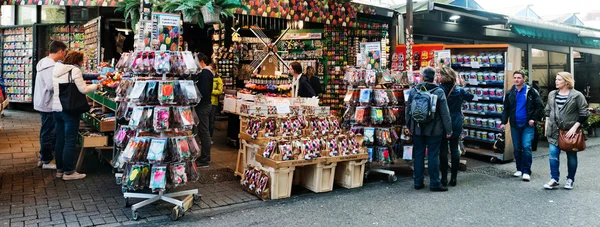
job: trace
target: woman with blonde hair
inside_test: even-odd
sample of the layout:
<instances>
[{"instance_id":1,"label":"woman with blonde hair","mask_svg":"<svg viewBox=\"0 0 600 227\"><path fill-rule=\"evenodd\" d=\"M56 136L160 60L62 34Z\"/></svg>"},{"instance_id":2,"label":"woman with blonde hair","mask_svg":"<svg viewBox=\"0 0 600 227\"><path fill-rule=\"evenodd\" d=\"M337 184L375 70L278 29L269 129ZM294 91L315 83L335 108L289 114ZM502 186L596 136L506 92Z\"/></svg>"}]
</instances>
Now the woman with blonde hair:
<instances>
[{"instance_id":1,"label":"woman with blonde hair","mask_svg":"<svg viewBox=\"0 0 600 227\"><path fill-rule=\"evenodd\" d=\"M560 164L560 149L558 145L559 130L568 131L565 136L570 137L575 135L587 119L589 114L587 101L582 93L574 89L574 78L569 72L559 72L556 77L555 82L557 90L551 91L548 96L547 104L545 108L546 124L545 133L549 143L549 157L551 180L543 187L550 190L558 187L560 174L559 170ZM570 151L566 152L567 158L568 174L566 178L565 189L572 189L574 183L577 166L577 152Z\"/></svg>"},{"instance_id":2,"label":"woman with blonde hair","mask_svg":"<svg viewBox=\"0 0 600 227\"><path fill-rule=\"evenodd\" d=\"M447 175L448 169L448 153L449 147L451 154L451 163L452 167L451 172L450 186L456 186L457 182L457 177L460 153L458 149L458 145L462 131L463 118L462 109L462 105L463 101L469 101L473 100L474 96L460 86L457 86L457 77L456 73L453 69L446 67L441 67L439 70L440 77L438 79L440 85L439 87L443 89L445 94L446 94L448 107L450 112L452 123L452 136L448 139L443 136L441 143L439 156L440 162L441 178L441 182L444 186L448 185Z\"/></svg>"}]
</instances>

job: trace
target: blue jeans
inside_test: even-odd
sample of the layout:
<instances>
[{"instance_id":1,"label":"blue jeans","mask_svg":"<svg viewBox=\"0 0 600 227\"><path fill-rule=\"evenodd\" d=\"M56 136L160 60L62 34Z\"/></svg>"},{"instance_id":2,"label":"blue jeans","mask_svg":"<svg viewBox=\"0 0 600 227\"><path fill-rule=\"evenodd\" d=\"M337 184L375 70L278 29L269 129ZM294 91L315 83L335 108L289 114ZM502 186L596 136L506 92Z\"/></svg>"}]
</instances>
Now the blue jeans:
<instances>
[{"instance_id":1,"label":"blue jeans","mask_svg":"<svg viewBox=\"0 0 600 227\"><path fill-rule=\"evenodd\" d=\"M430 178L430 189L438 188L442 187L439 176L439 155L440 145L442 140L442 136L413 136L414 146L413 148L414 152L414 183L415 187L422 186L424 179L424 161L426 149L427 147L428 163L428 171Z\"/></svg>"},{"instance_id":2,"label":"blue jeans","mask_svg":"<svg viewBox=\"0 0 600 227\"><path fill-rule=\"evenodd\" d=\"M50 162L54 159L53 154L55 143L56 142L55 137L55 124L53 114L51 111L50 113L44 112L40 112L41 117L40 140L40 160L46 164Z\"/></svg>"},{"instance_id":3,"label":"blue jeans","mask_svg":"<svg viewBox=\"0 0 600 227\"><path fill-rule=\"evenodd\" d=\"M74 172L74 163L75 149L78 143L78 133L80 121L80 115L74 115L62 112L54 112L54 118L56 130L56 143L55 147L57 172L64 172L64 174L69 175Z\"/></svg>"},{"instance_id":4,"label":"blue jeans","mask_svg":"<svg viewBox=\"0 0 600 227\"><path fill-rule=\"evenodd\" d=\"M529 124L525 124L524 126L511 126L511 133L513 142L514 150L514 154L516 165L517 171L520 171L524 174L531 174L532 156L532 143L535 131L535 127L529 126Z\"/></svg>"},{"instance_id":5,"label":"blue jeans","mask_svg":"<svg viewBox=\"0 0 600 227\"><path fill-rule=\"evenodd\" d=\"M551 173L551 177L558 182L559 181L560 173L559 169L560 165L560 151L559 147L552 144L551 143L549 147L550 153L549 160ZM567 179L570 179L574 181L577 168L578 164L577 156L577 152L564 152L567 154L567 158L568 174Z\"/></svg>"}]
</instances>

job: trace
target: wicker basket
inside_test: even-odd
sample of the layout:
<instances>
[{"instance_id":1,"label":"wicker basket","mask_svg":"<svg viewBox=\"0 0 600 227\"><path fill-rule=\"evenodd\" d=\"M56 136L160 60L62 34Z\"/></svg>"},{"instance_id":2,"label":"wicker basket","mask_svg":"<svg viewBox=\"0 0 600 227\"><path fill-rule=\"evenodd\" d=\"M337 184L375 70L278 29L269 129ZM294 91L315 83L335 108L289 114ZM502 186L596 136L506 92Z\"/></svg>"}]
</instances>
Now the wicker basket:
<instances>
[{"instance_id":1,"label":"wicker basket","mask_svg":"<svg viewBox=\"0 0 600 227\"><path fill-rule=\"evenodd\" d=\"M213 12L209 12L211 11L205 6L204 5L201 9L201 12L203 17L204 23L208 25L213 24L217 24L221 23L220 19L220 15L222 8L219 6L213 6Z\"/></svg>"}]
</instances>

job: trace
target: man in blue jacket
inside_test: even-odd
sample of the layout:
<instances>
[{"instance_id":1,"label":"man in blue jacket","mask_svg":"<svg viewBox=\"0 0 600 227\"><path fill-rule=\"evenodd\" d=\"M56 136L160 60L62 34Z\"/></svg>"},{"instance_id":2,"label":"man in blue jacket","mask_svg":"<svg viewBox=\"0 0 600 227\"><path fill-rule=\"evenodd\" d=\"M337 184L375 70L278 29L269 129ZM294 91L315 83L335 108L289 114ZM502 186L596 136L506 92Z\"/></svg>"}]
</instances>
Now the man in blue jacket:
<instances>
[{"instance_id":1,"label":"man in blue jacket","mask_svg":"<svg viewBox=\"0 0 600 227\"><path fill-rule=\"evenodd\" d=\"M55 124L53 118L52 103L52 99L54 91L52 74L56 62L64 60L66 53L67 46L63 42L57 41L53 41L50 45L50 55L38 61L36 68L36 75L33 100L34 102L34 109L40 112L41 117L40 140L40 160L38 163L38 167L42 167L44 169L56 169L56 165L52 164L55 139Z\"/></svg>"},{"instance_id":2,"label":"man in blue jacket","mask_svg":"<svg viewBox=\"0 0 600 227\"><path fill-rule=\"evenodd\" d=\"M504 109L502 115L502 122L501 129L505 130L505 125L510 120L511 135L514 148L514 154L517 171L512 175L516 177L521 177L523 181L530 181L531 177L532 153L532 143L536 129L535 122L540 121L543 108L543 104L538 92L525 84L526 77L522 71L517 71L513 73L514 85L506 94L504 100Z\"/></svg>"}]
</instances>

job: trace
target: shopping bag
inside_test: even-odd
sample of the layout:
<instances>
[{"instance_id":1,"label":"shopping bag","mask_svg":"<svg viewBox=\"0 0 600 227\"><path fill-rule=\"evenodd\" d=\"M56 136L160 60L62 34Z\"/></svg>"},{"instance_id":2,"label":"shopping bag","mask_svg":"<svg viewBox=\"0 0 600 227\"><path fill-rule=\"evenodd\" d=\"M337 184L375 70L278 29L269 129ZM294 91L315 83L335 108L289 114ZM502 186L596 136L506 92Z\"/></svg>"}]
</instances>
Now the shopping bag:
<instances>
[{"instance_id":1,"label":"shopping bag","mask_svg":"<svg viewBox=\"0 0 600 227\"><path fill-rule=\"evenodd\" d=\"M90 107L84 94L80 92L72 78L72 71L68 71L68 83L63 83L59 84L59 96L60 102L62 106L63 112L71 114L81 114L86 112L90 110Z\"/></svg>"}]
</instances>

